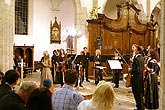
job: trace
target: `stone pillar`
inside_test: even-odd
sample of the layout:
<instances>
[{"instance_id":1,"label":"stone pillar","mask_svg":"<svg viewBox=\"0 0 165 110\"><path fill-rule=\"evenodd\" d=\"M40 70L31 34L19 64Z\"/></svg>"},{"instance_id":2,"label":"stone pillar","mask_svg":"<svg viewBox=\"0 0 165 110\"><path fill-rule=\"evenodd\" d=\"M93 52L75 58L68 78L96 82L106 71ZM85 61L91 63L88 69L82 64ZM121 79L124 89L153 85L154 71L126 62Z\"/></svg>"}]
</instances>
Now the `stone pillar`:
<instances>
[{"instance_id":1,"label":"stone pillar","mask_svg":"<svg viewBox=\"0 0 165 110\"><path fill-rule=\"evenodd\" d=\"M151 6L150 0L146 0L146 10L147 16L146 15L147 18L148 23L150 20L150 4Z\"/></svg>"},{"instance_id":2,"label":"stone pillar","mask_svg":"<svg viewBox=\"0 0 165 110\"><path fill-rule=\"evenodd\" d=\"M85 46L89 47L88 46L88 37L87 33L86 20L88 17L87 11L86 7L82 7L81 4L80 0L75 0L75 10L76 8L75 13L75 28L81 31L81 35L76 37L75 40L75 48L76 46L75 52L79 54L82 49L83 49L84 45L83 45L80 45L78 41L83 36L85 36L85 39L82 40L85 40L86 38L86 41L81 41L85 43L86 43Z\"/></svg>"},{"instance_id":3,"label":"stone pillar","mask_svg":"<svg viewBox=\"0 0 165 110\"><path fill-rule=\"evenodd\" d=\"M160 24L160 43L161 45L160 52L161 50L160 54L161 52L160 56L161 62L160 81L160 97L159 95L160 101L160 110L164 110L165 106L165 10L164 12L165 8L165 1L163 0L161 0L161 17L160 21L161 19Z\"/></svg>"},{"instance_id":4,"label":"stone pillar","mask_svg":"<svg viewBox=\"0 0 165 110\"><path fill-rule=\"evenodd\" d=\"M8 69L12 69L13 67L13 46L14 30L14 12L15 6L14 8L15 0L10 0L10 2L6 2L6 0L0 0L0 71L4 72L8 70Z\"/></svg>"}]
</instances>

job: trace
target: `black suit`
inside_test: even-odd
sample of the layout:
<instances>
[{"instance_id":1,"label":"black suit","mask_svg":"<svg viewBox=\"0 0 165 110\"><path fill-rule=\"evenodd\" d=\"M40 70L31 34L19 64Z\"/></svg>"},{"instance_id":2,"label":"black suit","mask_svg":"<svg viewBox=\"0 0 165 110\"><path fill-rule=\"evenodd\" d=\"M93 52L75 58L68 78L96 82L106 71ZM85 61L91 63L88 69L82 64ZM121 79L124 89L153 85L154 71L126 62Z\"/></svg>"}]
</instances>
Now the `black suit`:
<instances>
[{"instance_id":1,"label":"black suit","mask_svg":"<svg viewBox=\"0 0 165 110\"><path fill-rule=\"evenodd\" d=\"M0 110L24 110L25 108L25 102L19 97L21 96L17 96L19 95L14 92L11 92L11 93L5 96L0 99Z\"/></svg>"},{"instance_id":2,"label":"black suit","mask_svg":"<svg viewBox=\"0 0 165 110\"><path fill-rule=\"evenodd\" d=\"M12 88L7 84L2 84L0 87L0 98L4 96L5 95L9 94L12 90Z\"/></svg>"},{"instance_id":3,"label":"black suit","mask_svg":"<svg viewBox=\"0 0 165 110\"><path fill-rule=\"evenodd\" d=\"M132 90L136 103L137 110L144 110L143 99L144 88L143 83L144 85L143 81L143 77L144 61L144 57L143 59L142 55L139 54L138 56L136 55L137 56L133 59L132 68L131 74L132 76L131 75Z\"/></svg>"},{"instance_id":4,"label":"black suit","mask_svg":"<svg viewBox=\"0 0 165 110\"><path fill-rule=\"evenodd\" d=\"M88 81L88 62L90 58L90 53L88 52L84 52L83 50L83 54L85 57L83 61L83 74L85 72L86 81ZM83 80L84 80L84 79L83 78Z\"/></svg>"}]
</instances>

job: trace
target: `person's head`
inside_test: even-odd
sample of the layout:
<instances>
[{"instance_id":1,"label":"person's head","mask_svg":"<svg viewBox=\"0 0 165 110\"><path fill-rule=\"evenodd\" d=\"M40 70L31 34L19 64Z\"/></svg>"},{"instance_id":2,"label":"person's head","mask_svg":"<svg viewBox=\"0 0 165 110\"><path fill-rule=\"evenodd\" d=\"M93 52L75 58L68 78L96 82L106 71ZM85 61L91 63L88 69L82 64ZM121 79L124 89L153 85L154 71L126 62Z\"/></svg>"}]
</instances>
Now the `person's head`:
<instances>
[{"instance_id":1,"label":"person's head","mask_svg":"<svg viewBox=\"0 0 165 110\"><path fill-rule=\"evenodd\" d=\"M12 69L7 71L6 70L4 78L5 82L9 84L13 87L15 84L16 86L19 76L19 75L18 71Z\"/></svg>"},{"instance_id":2,"label":"person's head","mask_svg":"<svg viewBox=\"0 0 165 110\"><path fill-rule=\"evenodd\" d=\"M43 52L44 58L49 59L49 55L48 51L45 51Z\"/></svg>"},{"instance_id":3,"label":"person's head","mask_svg":"<svg viewBox=\"0 0 165 110\"><path fill-rule=\"evenodd\" d=\"M27 110L51 110L52 105L51 104L51 92L46 88L36 88L31 94L27 103L27 107L26 105Z\"/></svg>"},{"instance_id":4,"label":"person's head","mask_svg":"<svg viewBox=\"0 0 165 110\"><path fill-rule=\"evenodd\" d=\"M135 45L134 53L136 54L140 54L142 51L141 46L139 45Z\"/></svg>"},{"instance_id":5,"label":"person's head","mask_svg":"<svg viewBox=\"0 0 165 110\"><path fill-rule=\"evenodd\" d=\"M153 59L157 60L159 63L160 60L158 52L154 49L150 49L148 55L149 56Z\"/></svg>"},{"instance_id":6,"label":"person's head","mask_svg":"<svg viewBox=\"0 0 165 110\"><path fill-rule=\"evenodd\" d=\"M68 69L64 75L64 77L65 83L71 86L75 86L74 85L76 82L78 78L78 74L76 70L74 70Z\"/></svg>"},{"instance_id":7,"label":"person's head","mask_svg":"<svg viewBox=\"0 0 165 110\"><path fill-rule=\"evenodd\" d=\"M45 79L43 82L43 86L49 89L52 87L52 81L49 79Z\"/></svg>"},{"instance_id":8,"label":"person's head","mask_svg":"<svg viewBox=\"0 0 165 110\"><path fill-rule=\"evenodd\" d=\"M147 45L147 48L148 50L152 48L151 47L150 45Z\"/></svg>"},{"instance_id":9,"label":"person's head","mask_svg":"<svg viewBox=\"0 0 165 110\"><path fill-rule=\"evenodd\" d=\"M3 82L4 84L4 73L0 71L0 86Z\"/></svg>"},{"instance_id":10,"label":"person's head","mask_svg":"<svg viewBox=\"0 0 165 110\"><path fill-rule=\"evenodd\" d=\"M160 48L160 43L157 43L157 48Z\"/></svg>"},{"instance_id":11,"label":"person's head","mask_svg":"<svg viewBox=\"0 0 165 110\"><path fill-rule=\"evenodd\" d=\"M87 51L87 47L85 47L82 49L86 52Z\"/></svg>"},{"instance_id":12,"label":"person's head","mask_svg":"<svg viewBox=\"0 0 165 110\"><path fill-rule=\"evenodd\" d=\"M110 110L112 109L114 105L115 93L113 89L113 88L109 82L101 81L97 86L97 87L92 97L92 99L91 99L94 105L97 106L97 110Z\"/></svg>"},{"instance_id":13,"label":"person's head","mask_svg":"<svg viewBox=\"0 0 165 110\"><path fill-rule=\"evenodd\" d=\"M53 55L57 55L58 54L56 49L55 51L54 49L53 54Z\"/></svg>"},{"instance_id":14,"label":"person's head","mask_svg":"<svg viewBox=\"0 0 165 110\"><path fill-rule=\"evenodd\" d=\"M100 49L96 49L95 54L97 55L95 56L101 55L101 53Z\"/></svg>"},{"instance_id":15,"label":"person's head","mask_svg":"<svg viewBox=\"0 0 165 110\"><path fill-rule=\"evenodd\" d=\"M38 86L36 82L32 81L27 81L25 82L24 82L17 92L17 93L25 103L26 104L28 100L30 95L34 89L38 88Z\"/></svg>"},{"instance_id":16,"label":"person's head","mask_svg":"<svg viewBox=\"0 0 165 110\"><path fill-rule=\"evenodd\" d=\"M132 44L132 51L134 52L137 45L138 44Z\"/></svg>"}]
</instances>

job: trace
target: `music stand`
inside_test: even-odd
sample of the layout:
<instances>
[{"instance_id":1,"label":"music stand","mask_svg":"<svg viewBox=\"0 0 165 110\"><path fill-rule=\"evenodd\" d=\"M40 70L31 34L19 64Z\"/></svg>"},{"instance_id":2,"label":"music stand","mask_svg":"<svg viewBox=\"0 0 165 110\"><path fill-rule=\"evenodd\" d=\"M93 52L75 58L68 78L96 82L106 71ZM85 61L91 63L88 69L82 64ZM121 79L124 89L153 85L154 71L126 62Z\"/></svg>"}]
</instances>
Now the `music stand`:
<instances>
[{"instance_id":1,"label":"music stand","mask_svg":"<svg viewBox=\"0 0 165 110\"><path fill-rule=\"evenodd\" d=\"M120 64L119 60L108 60L108 63L111 69L122 69L121 62Z\"/></svg>"},{"instance_id":2,"label":"music stand","mask_svg":"<svg viewBox=\"0 0 165 110\"><path fill-rule=\"evenodd\" d=\"M76 62L80 62L84 60L85 60L86 57L83 55L77 55L77 57L75 59Z\"/></svg>"}]
</instances>

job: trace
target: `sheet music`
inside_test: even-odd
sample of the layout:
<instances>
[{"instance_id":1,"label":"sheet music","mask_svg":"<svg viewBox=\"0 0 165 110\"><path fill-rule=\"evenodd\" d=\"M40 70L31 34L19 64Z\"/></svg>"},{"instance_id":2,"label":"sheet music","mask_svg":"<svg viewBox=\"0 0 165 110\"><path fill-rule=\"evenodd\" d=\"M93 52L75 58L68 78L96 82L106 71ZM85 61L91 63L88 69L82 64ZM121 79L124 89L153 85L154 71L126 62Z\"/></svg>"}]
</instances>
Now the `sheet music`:
<instances>
[{"instance_id":1,"label":"sheet music","mask_svg":"<svg viewBox=\"0 0 165 110\"><path fill-rule=\"evenodd\" d=\"M99 66L94 67L96 68L103 69L108 67Z\"/></svg>"},{"instance_id":2,"label":"sheet music","mask_svg":"<svg viewBox=\"0 0 165 110\"><path fill-rule=\"evenodd\" d=\"M111 69L122 69L121 62L120 64L119 60L108 60L108 63Z\"/></svg>"}]
</instances>

